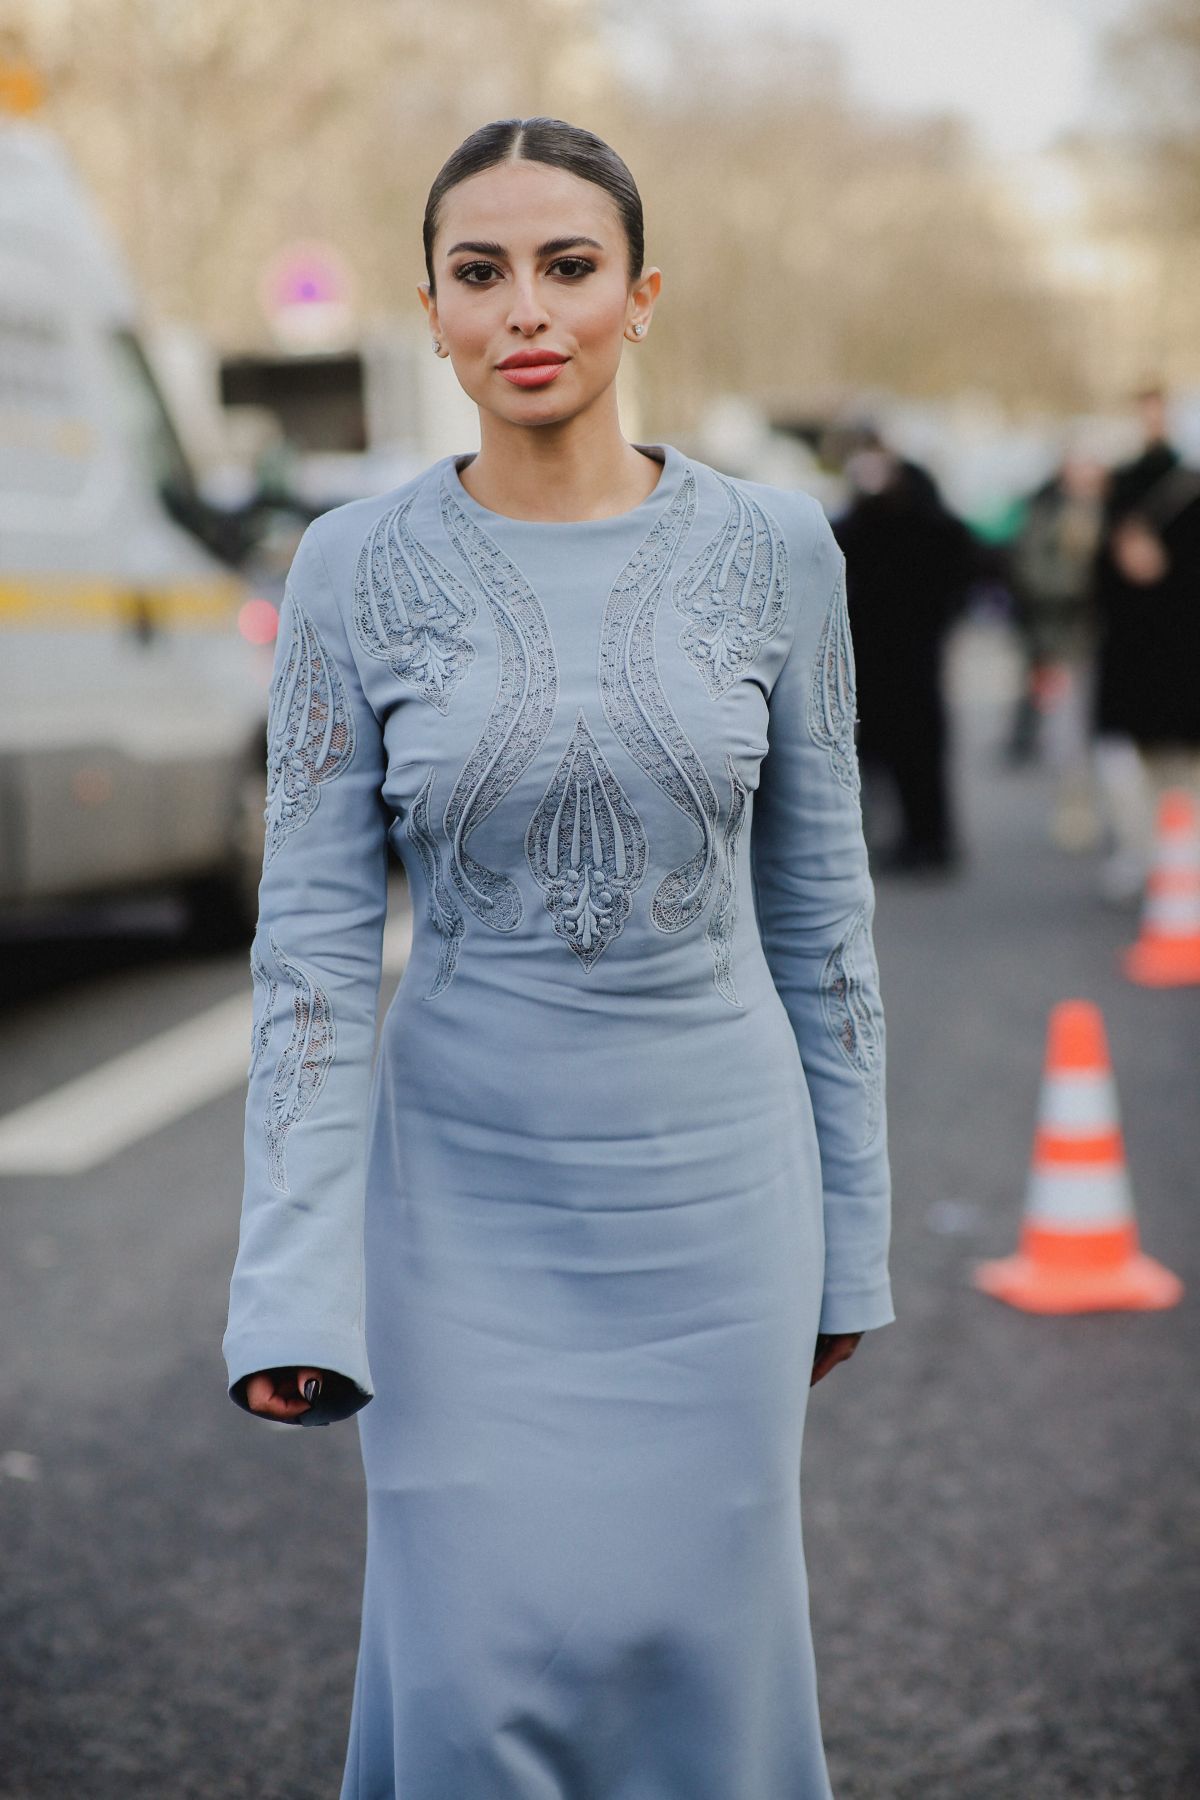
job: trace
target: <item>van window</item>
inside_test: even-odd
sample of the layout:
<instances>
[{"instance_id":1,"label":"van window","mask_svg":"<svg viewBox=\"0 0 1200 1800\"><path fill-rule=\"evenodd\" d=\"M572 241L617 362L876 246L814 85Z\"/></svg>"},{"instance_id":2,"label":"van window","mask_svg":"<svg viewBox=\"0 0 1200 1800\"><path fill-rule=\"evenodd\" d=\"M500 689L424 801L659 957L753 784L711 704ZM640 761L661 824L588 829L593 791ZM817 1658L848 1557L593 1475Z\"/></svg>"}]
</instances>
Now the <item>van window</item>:
<instances>
[{"instance_id":1,"label":"van window","mask_svg":"<svg viewBox=\"0 0 1200 1800\"><path fill-rule=\"evenodd\" d=\"M200 491L196 477L138 337L128 329L112 331L107 341L115 371L113 384L118 411L117 430L129 448L145 482L158 495L171 518L221 560L236 568L244 559L253 540L249 509L225 510L208 502Z\"/></svg>"},{"instance_id":2,"label":"van window","mask_svg":"<svg viewBox=\"0 0 1200 1800\"><path fill-rule=\"evenodd\" d=\"M131 331L120 329L111 334L110 344L115 366L115 399L120 410L119 429L139 461L144 478L168 501L195 492L195 477L138 338Z\"/></svg>"}]
</instances>

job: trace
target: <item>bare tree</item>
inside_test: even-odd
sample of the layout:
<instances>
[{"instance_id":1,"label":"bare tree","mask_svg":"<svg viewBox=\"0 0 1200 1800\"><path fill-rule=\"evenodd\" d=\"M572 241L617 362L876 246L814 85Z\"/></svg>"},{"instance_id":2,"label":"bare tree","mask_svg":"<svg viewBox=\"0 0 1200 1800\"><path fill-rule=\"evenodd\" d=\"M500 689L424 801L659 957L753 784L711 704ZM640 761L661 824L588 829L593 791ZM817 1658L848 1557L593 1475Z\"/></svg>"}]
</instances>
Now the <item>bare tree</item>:
<instances>
[{"instance_id":1,"label":"bare tree","mask_svg":"<svg viewBox=\"0 0 1200 1800\"><path fill-rule=\"evenodd\" d=\"M1126 101L1130 137L1147 157L1152 178L1148 191L1159 228L1189 231L1200 221L1200 0L1147 0L1109 36L1108 61L1112 77Z\"/></svg>"},{"instance_id":2,"label":"bare tree","mask_svg":"<svg viewBox=\"0 0 1200 1800\"><path fill-rule=\"evenodd\" d=\"M656 88L613 48L629 0L462 0L436 9L416 0L356 0L342 7L288 0L0 0L0 44L24 50L41 68L49 90L44 117L64 138L134 263L151 309L195 324L223 349L248 346L267 334L257 296L261 271L282 242L309 236L333 242L353 269L364 319L416 315L423 200L437 167L467 132L490 118L551 112L598 130L626 156L645 192L649 254L666 272L661 320L637 365L654 431L686 433L713 392L739 390L787 412L863 384L938 395L983 386L1010 400L1071 404L1083 391L1068 327L997 208L966 134L951 122L880 123L851 102L829 47L791 31L743 35L736 55L681 14ZM644 0L638 34L666 1Z\"/></svg>"},{"instance_id":3,"label":"bare tree","mask_svg":"<svg viewBox=\"0 0 1200 1800\"><path fill-rule=\"evenodd\" d=\"M653 107L642 107L627 120L628 140L648 204L650 252L669 274L671 306L683 311L683 327L655 364L657 412L673 393L686 397L689 416L701 390L719 380L786 412L842 388L885 387L909 394L945 395L981 387L1013 401L1072 407L1086 397L1086 383L1071 339L1069 311L1052 297L1005 217L965 130L954 121L878 122L851 103L830 58L785 35L761 45L759 55L734 83L721 47L688 42L686 75Z\"/></svg>"}]
</instances>

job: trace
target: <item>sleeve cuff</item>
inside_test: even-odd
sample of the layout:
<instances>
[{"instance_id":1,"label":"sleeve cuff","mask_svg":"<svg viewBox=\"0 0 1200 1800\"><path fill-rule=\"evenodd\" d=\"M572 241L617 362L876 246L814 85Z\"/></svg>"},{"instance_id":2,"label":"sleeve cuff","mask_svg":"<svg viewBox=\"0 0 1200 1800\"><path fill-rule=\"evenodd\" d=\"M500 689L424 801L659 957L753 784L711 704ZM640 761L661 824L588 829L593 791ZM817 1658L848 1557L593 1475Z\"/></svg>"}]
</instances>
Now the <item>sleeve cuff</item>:
<instances>
[{"instance_id":1,"label":"sleeve cuff","mask_svg":"<svg viewBox=\"0 0 1200 1800\"><path fill-rule=\"evenodd\" d=\"M271 1334L256 1332L226 1338L223 1345L230 1399L253 1417L261 1417L250 1410L243 1385L249 1375L266 1369L310 1366L327 1372L318 1401L294 1423L307 1426L327 1425L348 1418L365 1406L375 1394L362 1336L335 1335L296 1331Z\"/></svg>"},{"instance_id":2,"label":"sleeve cuff","mask_svg":"<svg viewBox=\"0 0 1200 1800\"><path fill-rule=\"evenodd\" d=\"M875 1329L895 1321L890 1285L885 1283L874 1289L833 1293L826 1293L823 1298L818 1327L820 1333L843 1335Z\"/></svg>"}]
</instances>

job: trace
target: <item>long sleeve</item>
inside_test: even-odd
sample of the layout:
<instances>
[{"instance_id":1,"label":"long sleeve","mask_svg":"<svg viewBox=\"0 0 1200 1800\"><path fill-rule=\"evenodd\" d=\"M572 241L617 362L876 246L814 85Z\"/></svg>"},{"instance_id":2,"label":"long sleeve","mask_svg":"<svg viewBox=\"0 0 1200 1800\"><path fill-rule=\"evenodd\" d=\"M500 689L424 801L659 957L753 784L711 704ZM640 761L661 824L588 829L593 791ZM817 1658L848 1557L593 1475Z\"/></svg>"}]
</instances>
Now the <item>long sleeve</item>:
<instances>
[{"instance_id":1,"label":"long sleeve","mask_svg":"<svg viewBox=\"0 0 1200 1800\"><path fill-rule=\"evenodd\" d=\"M822 1164L826 1257L820 1331L843 1334L878 1327L894 1319L887 1265L891 1201L884 1083L885 1031L873 937L874 896L862 826L859 773L855 743L855 670L846 603L844 558L817 502L799 496L800 524L789 536L795 548L792 637L769 698L768 746L755 799L751 843L755 905L768 966L792 1024L811 1096Z\"/></svg>"},{"instance_id":2,"label":"long sleeve","mask_svg":"<svg viewBox=\"0 0 1200 1800\"><path fill-rule=\"evenodd\" d=\"M268 706L266 839L250 965L254 1004L244 1132L245 1176L240 1232L223 1345L231 1398L246 1409L242 1379L253 1371L311 1364L343 1376L299 1422L322 1425L355 1412L373 1396L364 1337L363 1235L368 1117L387 898L387 809L381 793L385 764L381 724L366 697L321 546L319 519L307 528L295 554L282 603Z\"/></svg>"}]
</instances>

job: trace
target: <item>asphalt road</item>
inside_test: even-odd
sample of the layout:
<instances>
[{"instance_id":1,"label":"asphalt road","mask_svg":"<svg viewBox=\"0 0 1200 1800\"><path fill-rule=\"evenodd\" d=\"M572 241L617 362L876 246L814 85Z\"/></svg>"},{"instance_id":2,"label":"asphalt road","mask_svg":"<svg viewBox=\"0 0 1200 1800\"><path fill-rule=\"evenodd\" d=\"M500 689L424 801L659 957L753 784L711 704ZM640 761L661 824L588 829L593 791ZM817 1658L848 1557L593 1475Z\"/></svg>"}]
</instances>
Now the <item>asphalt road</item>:
<instances>
[{"instance_id":1,"label":"asphalt road","mask_svg":"<svg viewBox=\"0 0 1200 1800\"><path fill-rule=\"evenodd\" d=\"M1200 1793L1200 1428L1196 1298L1200 1293L1200 990L1148 994L1121 979L1115 957L1137 923L1095 900L1093 862L1047 847L1045 772L1001 770L996 760L1011 669L1001 640L976 627L956 647L957 768L971 857L954 881L880 880L877 937L889 1023L889 1106L896 1192L894 1270L899 1318L815 1391L805 1452L804 1511L826 1740L838 1800L1182 1800ZM235 1083L80 1173L0 1174L0 1534L0 1796L23 1800L333 1800L338 1788L353 1678L364 1543L364 1501L354 1424L308 1433L247 1418L226 1399L219 1350L240 1199L241 1093ZM1046 1320L1015 1313L969 1288L970 1264L1015 1244L1049 1007L1069 996L1097 1000L1108 1023L1144 1245L1190 1284L1184 1304L1169 1313ZM190 956L169 934L115 919L88 938L7 950L1 962L0 1116L246 990L243 956Z\"/></svg>"}]
</instances>

